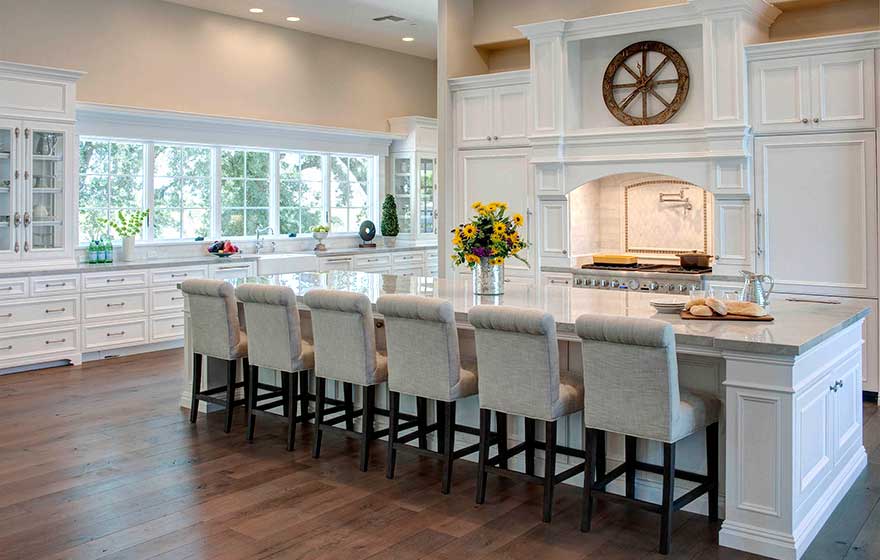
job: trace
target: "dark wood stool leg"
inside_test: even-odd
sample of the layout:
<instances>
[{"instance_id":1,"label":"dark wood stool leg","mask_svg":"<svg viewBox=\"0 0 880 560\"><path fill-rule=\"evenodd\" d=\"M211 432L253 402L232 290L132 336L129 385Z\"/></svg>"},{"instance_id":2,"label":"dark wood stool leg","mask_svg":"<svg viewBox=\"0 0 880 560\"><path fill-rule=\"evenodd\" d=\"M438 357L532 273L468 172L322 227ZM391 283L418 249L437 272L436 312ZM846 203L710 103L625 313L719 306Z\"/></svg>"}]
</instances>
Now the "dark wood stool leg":
<instances>
[{"instance_id":1,"label":"dark wood stool leg","mask_svg":"<svg viewBox=\"0 0 880 560\"><path fill-rule=\"evenodd\" d=\"M309 411L309 370L299 372L300 392L300 414L305 416Z\"/></svg>"},{"instance_id":2,"label":"dark wood stool leg","mask_svg":"<svg viewBox=\"0 0 880 560\"><path fill-rule=\"evenodd\" d=\"M552 517L552 512L554 492L554 482L556 462L556 447L557 425L556 421L551 422L546 422L545 436L546 440L545 454L544 475L543 518L543 522L550 522Z\"/></svg>"},{"instance_id":3,"label":"dark wood stool leg","mask_svg":"<svg viewBox=\"0 0 880 560\"><path fill-rule=\"evenodd\" d=\"M443 447L444 458L442 482L441 490L443 494L449 494L451 489L454 460L453 456L454 452L456 408L456 401L443 403L443 407L444 412L443 417L444 422L443 433L444 442Z\"/></svg>"},{"instance_id":4,"label":"dark wood stool leg","mask_svg":"<svg viewBox=\"0 0 880 560\"><path fill-rule=\"evenodd\" d=\"M719 424L716 422L706 428L707 471L707 475L711 486L708 492L708 508L709 520L712 522L718 522L719 476L718 456L719 448Z\"/></svg>"},{"instance_id":5,"label":"dark wood stool leg","mask_svg":"<svg viewBox=\"0 0 880 560\"><path fill-rule=\"evenodd\" d=\"M316 395L315 418L315 430L313 446L313 458L317 458L320 456L321 440L322 436L321 425L323 418L326 378L316 377Z\"/></svg>"},{"instance_id":6,"label":"dark wood stool leg","mask_svg":"<svg viewBox=\"0 0 880 560\"><path fill-rule=\"evenodd\" d=\"M365 473L368 469L370 445L372 439L373 433L375 402L375 385L364 387L363 392L362 440L360 451L360 470Z\"/></svg>"},{"instance_id":7,"label":"dark wood stool leg","mask_svg":"<svg viewBox=\"0 0 880 560\"><path fill-rule=\"evenodd\" d=\"M490 444L491 411L487 409L480 409L480 423L478 473L478 477L476 493L476 504L483 504L485 501L487 478L486 466L488 462Z\"/></svg>"},{"instance_id":8,"label":"dark wood stool leg","mask_svg":"<svg viewBox=\"0 0 880 560\"><path fill-rule=\"evenodd\" d=\"M496 411L496 421L497 443L499 456L501 457L499 464L500 468L508 469L508 460L507 453L508 449L507 445L508 441L507 434L507 415L504 413Z\"/></svg>"},{"instance_id":9,"label":"dark wood stool leg","mask_svg":"<svg viewBox=\"0 0 880 560\"><path fill-rule=\"evenodd\" d=\"M253 442L255 428L256 416L254 409L256 405L258 374L258 366L250 366L245 372L245 384L247 388L247 398L249 399L247 415L247 426L246 441Z\"/></svg>"},{"instance_id":10,"label":"dark wood stool leg","mask_svg":"<svg viewBox=\"0 0 880 560\"><path fill-rule=\"evenodd\" d=\"M525 452L525 472L529 475L534 475L535 451L535 436L536 422L534 419L526 417L524 421L525 441L526 445Z\"/></svg>"},{"instance_id":11,"label":"dark wood stool leg","mask_svg":"<svg viewBox=\"0 0 880 560\"><path fill-rule=\"evenodd\" d=\"M625 458L626 470L625 474L626 488L626 496L629 498L635 498L635 475L636 471L635 464L637 457L636 451L637 445L637 441L636 437L627 435L625 438Z\"/></svg>"},{"instance_id":12,"label":"dark wood stool leg","mask_svg":"<svg viewBox=\"0 0 880 560\"><path fill-rule=\"evenodd\" d=\"M234 400L235 392L236 370L237 360L229 360L226 365L227 367L227 375L225 420L224 433L230 433L231 430L234 408L233 404Z\"/></svg>"},{"instance_id":13,"label":"dark wood stool leg","mask_svg":"<svg viewBox=\"0 0 880 560\"><path fill-rule=\"evenodd\" d=\"M607 472L606 467L606 433L601 430L595 430L596 444L596 474L597 480L603 478ZM604 491L607 489L604 485L597 489Z\"/></svg>"},{"instance_id":14,"label":"dark wood stool leg","mask_svg":"<svg viewBox=\"0 0 880 560\"><path fill-rule=\"evenodd\" d=\"M389 394L389 429L387 453L386 468L386 478L393 480L396 463L396 451L394 448L394 442L396 441L398 432L399 409L400 393L391 391Z\"/></svg>"},{"instance_id":15,"label":"dark wood stool leg","mask_svg":"<svg viewBox=\"0 0 880 560\"><path fill-rule=\"evenodd\" d=\"M582 501L581 532L590 532L591 528L592 509L593 503L592 494L592 490L596 473L596 438L595 431L585 427L584 434L584 448L585 452L584 479Z\"/></svg>"},{"instance_id":16,"label":"dark wood stool leg","mask_svg":"<svg viewBox=\"0 0 880 560\"><path fill-rule=\"evenodd\" d=\"M192 383L192 390L190 416L190 423L196 423L199 406L198 394L201 390L202 364L202 355L195 353L192 356L193 360Z\"/></svg>"},{"instance_id":17,"label":"dark wood stool leg","mask_svg":"<svg viewBox=\"0 0 880 560\"><path fill-rule=\"evenodd\" d=\"M278 372L282 377L282 389L283 397L282 414L285 418L289 417L290 407L289 396L290 392L289 387L291 380L288 374L283 372Z\"/></svg>"},{"instance_id":18,"label":"dark wood stool leg","mask_svg":"<svg viewBox=\"0 0 880 560\"><path fill-rule=\"evenodd\" d=\"M247 375L251 368L248 358L243 358L242 361L243 370L242 368L243 387L245 414L245 423L249 423L250 413L250 389L247 377ZM259 371L258 367L256 371L258 376Z\"/></svg>"},{"instance_id":19,"label":"dark wood stool leg","mask_svg":"<svg viewBox=\"0 0 880 560\"><path fill-rule=\"evenodd\" d=\"M435 401L435 407L437 430L436 434L437 448L437 452L441 454L445 454L445 435L447 403L437 400L439 401Z\"/></svg>"},{"instance_id":20,"label":"dark wood stool leg","mask_svg":"<svg viewBox=\"0 0 880 560\"><path fill-rule=\"evenodd\" d=\"M354 429L354 420L353 415L354 409L353 388L351 383L343 383L344 403L346 419L345 423L346 429L350 431Z\"/></svg>"},{"instance_id":21,"label":"dark wood stool leg","mask_svg":"<svg viewBox=\"0 0 880 560\"><path fill-rule=\"evenodd\" d=\"M660 554L668 554L671 547L673 504L674 499L675 443L664 443L663 483L662 490L661 523L660 545L659 550Z\"/></svg>"},{"instance_id":22,"label":"dark wood stool leg","mask_svg":"<svg viewBox=\"0 0 880 560\"><path fill-rule=\"evenodd\" d=\"M288 423L287 446L287 451L293 451L295 443L298 391L298 384L297 373L291 372L284 375L289 379L288 384L288 391L285 396L285 400L288 404L288 414L287 419Z\"/></svg>"},{"instance_id":23,"label":"dark wood stool leg","mask_svg":"<svg viewBox=\"0 0 880 560\"><path fill-rule=\"evenodd\" d=\"M417 429L419 434L418 439L418 445L420 449L427 449L427 435L426 431L427 425L427 399L423 397L417 397L416 401L417 407Z\"/></svg>"}]
</instances>

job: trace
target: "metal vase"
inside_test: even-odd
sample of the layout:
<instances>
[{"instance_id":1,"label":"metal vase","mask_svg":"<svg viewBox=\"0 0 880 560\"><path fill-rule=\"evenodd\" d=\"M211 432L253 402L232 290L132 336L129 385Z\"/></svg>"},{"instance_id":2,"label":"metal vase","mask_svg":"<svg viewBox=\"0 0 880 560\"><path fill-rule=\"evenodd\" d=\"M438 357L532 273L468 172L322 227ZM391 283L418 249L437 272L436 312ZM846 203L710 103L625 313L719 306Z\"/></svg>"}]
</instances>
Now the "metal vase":
<instances>
[{"instance_id":1,"label":"metal vase","mask_svg":"<svg viewBox=\"0 0 880 560\"><path fill-rule=\"evenodd\" d=\"M504 293L504 264L490 264L489 258L482 257L479 264L472 267L473 283L473 290L475 295L499 295Z\"/></svg>"}]
</instances>

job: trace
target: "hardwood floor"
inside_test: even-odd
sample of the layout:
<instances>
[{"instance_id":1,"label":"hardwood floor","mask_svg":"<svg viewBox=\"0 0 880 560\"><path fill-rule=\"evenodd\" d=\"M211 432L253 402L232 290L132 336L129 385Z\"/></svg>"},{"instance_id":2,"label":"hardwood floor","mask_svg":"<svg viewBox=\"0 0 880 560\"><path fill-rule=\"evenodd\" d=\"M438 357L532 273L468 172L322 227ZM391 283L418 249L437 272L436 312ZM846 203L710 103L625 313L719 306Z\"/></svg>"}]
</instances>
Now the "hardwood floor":
<instances>
[{"instance_id":1,"label":"hardwood floor","mask_svg":"<svg viewBox=\"0 0 880 560\"><path fill-rule=\"evenodd\" d=\"M655 553L660 517L634 508L599 502L590 535L579 533L579 489L559 486L553 524L541 523L541 488L490 477L487 504L474 505L475 464L458 462L451 496L439 492L440 464L431 460L400 453L395 481L384 479L384 442L374 444L370 471L358 472L356 442L326 433L321 460L310 459L311 429L298 430L297 450L285 452L285 423L261 418L255 444L245 443L243 415L237 417L231 435L222 432L222 415L201 416L194 427L178 406L183 354L178 350L0 377L0 559L197 559L378 558L385 559L638 559L665 558ZM865 442L872 462L805 555L805 559L880 559L880 417L875 406L865 406ZM676 515L672 559L742 559L754 556L715 546L717 527L703 517L682 512Z\"/></svg>"}]
</instances>

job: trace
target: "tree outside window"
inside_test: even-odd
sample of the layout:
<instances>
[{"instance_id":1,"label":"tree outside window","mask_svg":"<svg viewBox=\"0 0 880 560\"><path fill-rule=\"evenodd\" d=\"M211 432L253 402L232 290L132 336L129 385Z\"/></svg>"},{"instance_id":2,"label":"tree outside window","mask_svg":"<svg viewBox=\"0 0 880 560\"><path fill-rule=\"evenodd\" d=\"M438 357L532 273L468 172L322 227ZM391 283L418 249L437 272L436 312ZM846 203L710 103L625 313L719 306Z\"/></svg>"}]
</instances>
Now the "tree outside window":
<instances>
[{"instance_id":1,"label":"tree outside window","mask_svg":"<svg viewBox=\"0 0 880 560\"><path fill-rule=\"evenodd\" d=\"M257 227L270 225L269 207L270 201L269 179L270 159L270 152L223 149L221 159L222 184L221 189L221 236L255 236Z\"/></svg>"},{"instance_id":2,"label":"tree outside window","mask_svg":"<svg viewBox=\"0 0 880 560\"><path fill-rule=\"evenodd\" d=\"M322 156L317 154L302 154L290 152L280 152L279 157L280 185L279 208L279 233L306 233L312 227L322 223L324 197L323 186L323 171Z\"/></svg>"},{"instance_id":3,"label":"tree outside window","mask_svg":"<svg viewBox=\"0 0 880 560\"><path fill-rule=\"evenodd\" d=\"M357 232L361 222L367 218L369 206L369 166L370 158L350 156L330 156L330 218L332 230L338 232Z\"/></svg>"},{"instance_id":4,"label":"tree outside window","mask_svg":"<svg viewBox=\"0 0 880 560\"><path fill-rule=\"evenodd\" d=\"M165 145L155 144L154 150L153 213L153 238L162 240L175 239L189 239L210 234L211 198L211 149L206 147Z\"/></svg>"},{"instance_id":5,"label":"tree outside window","mask_svg":"<svg viewBox=\"0 0 880 560\"><path fill-rule=\"evenodd\" d=\"M94 139L83 139L80 144L79 235L79 242L87 242L109 232L108 227L99 223L99 219L105 219L121 210L136 210L144 208L144 159L145 147L144 143L122 142Z\"/></svg>"}]
</instances>

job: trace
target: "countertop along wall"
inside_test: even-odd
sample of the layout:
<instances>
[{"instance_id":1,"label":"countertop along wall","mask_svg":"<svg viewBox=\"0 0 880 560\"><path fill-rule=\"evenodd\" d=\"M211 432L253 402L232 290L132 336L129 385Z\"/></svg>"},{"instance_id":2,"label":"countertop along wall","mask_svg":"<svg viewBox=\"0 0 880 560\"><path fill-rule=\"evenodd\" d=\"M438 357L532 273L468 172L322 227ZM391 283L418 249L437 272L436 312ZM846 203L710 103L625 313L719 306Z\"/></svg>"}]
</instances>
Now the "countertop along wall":
<instances>
[{"instance_id":1,"label":"countertop along wall","mask_svg":"<svg viewBox=\"0 0 880 560\"><path fill-rule=\"evenodd\" d=\"M154 0L0 0L0 60L88 71L78 84L78 101L215 115L385 131L389 117L411 115L436 116L436 61Z\"/></svg>"}]
</instances>

